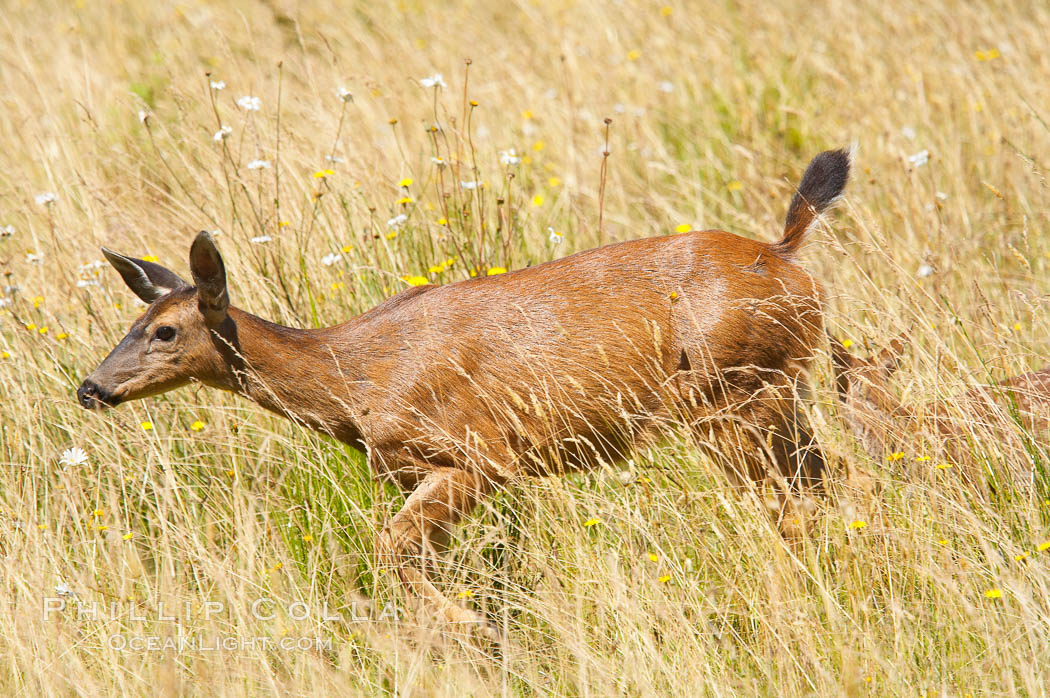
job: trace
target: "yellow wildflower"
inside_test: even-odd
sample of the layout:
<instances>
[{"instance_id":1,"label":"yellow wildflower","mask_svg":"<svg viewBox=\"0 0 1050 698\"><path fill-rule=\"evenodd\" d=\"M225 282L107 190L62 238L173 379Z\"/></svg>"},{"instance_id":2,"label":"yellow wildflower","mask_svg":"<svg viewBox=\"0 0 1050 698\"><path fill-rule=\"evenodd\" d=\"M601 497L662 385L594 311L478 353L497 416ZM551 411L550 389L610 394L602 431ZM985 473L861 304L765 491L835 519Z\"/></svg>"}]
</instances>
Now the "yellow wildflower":
<instances>
[{"instance_id":1,"label":"yellow wildflower","mask_svg":"<svg viewBox=\"0 0 1050 698\"><path fill-rule=\"evenodd\" d=\"M314 537L310 534L306 534L302 536L302 538L303 542L308 543L312 542Z\"/></svg>"},{"instance_id":2,"label":"yellow wildflower","mask_svg":"<svg viewBox=\"0 0 1050 698\"><path fill-rule=\"evenodd\" d=\"M350 245L344 245L341 249L343 253L348 253L352 251L353 247Z\"/></svg>"},{"instance_id":3,"label":"yellow wildflower","mask_svg":"<svg viewBox=\"0 0 1050 698\"><path fill-rule=\"evenodd\" d=\"M41 523L43 524L38 524L37 528L40 530L46 530L49 528L49 524L45 523Z\"/></svg>"},{"instance_id":4,"label":"yellow wildflower","mask_svg":"<svg viewBox=\"0 0 1050 698\"><path fill-rule=\"evenodd\" d=\"M1038 550L1041 552L1046 552L1044 551L1050 550L1050 541L1045 541L1038 546Z\"/></svg>"},{"instance_id":5,"label":"yellow wildflower","mask_svg":"<svg viewBox=\"0 0 1050 698\"><path fill-rule=\"evenodd\" d=\"M314 173L313 176L315 178L324 178L335 174L333 170L329 169L324 169Z\"/></svg>"},{"instance_id":6,"label":"yellow wildflower","mask_svg":"<svg viewBox=\"0 0 1050 698\"><path fill-rule=\"evenodd\" d=\"M727 183L727 189L730 191L738 191L742 190L743 186L741 182L737 180L733 180Z\"/></svg>"},{"instance_id":7,"label":"yellow wildflower","mask_svg":"<svg viewBox=\"0 0 1050 698\"><path fill-rule=\"evenodd\" d=\"M133 535L134 534L130 531L123 536L123 540L128 541L132 539Z\"/></svg>"},{"instance_id":8,"label":"yellow wildflower","mask_svg":"<svg viewBox=\"0 0 1050 698\"><path fill-rule=\"evenodd\" d=\"M447 226L448 222L447 218L443 217L440 217L436 222L438 225L443 226Z\"/></svg>"},{"instance_id":9,"label":"yellow wildflower","mask_svg":"<svg viewBox=\"0 0 1050 698\"><path fill-rule=\"evenodd\" d=\"M559 177L553 176L548 179L548 186L551 188L556 188L561 185L561 181Z\"/></svg>"},{"instance_id":10,"label":"yellow wildflower","mask_svg":"<svg viewBox=\"0 0 1050 698\"><path fill-rule=\"evenodd\" d=\"M634 61L638 59L641 55L638 50L633 49L628 52L627 56L628 60Z\"/></svg>"},{"instance_id":11,"label":"yellow wildflower","mask_svg":"<svg viewBox=\"0 0 1050 698\"><path fill-rule=\"evenodd\" d=\"M30 323L26 325L25 326L26 330L31 332L35 330L36 330L36 326L34 323Z\"/></svg>"},{"instance_id":12,"label":"yellow wildflower","mask_svg":"<svg viewBox=\"0 0 1050 698\"><path fill-rule=\"evenodd\" d=\"M67 339L69 335L64 332L60 332L55 335L55 336L57 340L62 340Z\"/></svg>"},{"instance_id":13,"label":"yellow wildflower","mask_svg":"<svg viewBox=\"0 0 1050 698\"><path fill-rule=\"evenodd\" d=\"M897 451L887 456L887 461L899 461L905 457L905 452Z\"/></svg>"},{"instance_id":14,"label":"yellow wildflower","mask_svg":"<svg viewBox=\"0 0 1050 698\"><path fill-rule=\"evenodd\" d=\"M32 299L34 309L35 308L39 308L41 304L45 301L43 296L37 296Z\"/></svg>"},{"instance_id":15,"label":"yellow wildflower","mask_svg":"<svg viewBox=\"0 0 1050 698\"><path fill-rule=\"evenodd\" d=\"M661 16L667 17L672 14L673 10L671 6L664 6L660 8L660 12Z\"/></svg>"},{"instance_id":16,"label":"yellow wildflower","mask_svg":"<svg viewBox=\"0 0 1050 698\"><path fill-rule=\"evenodd\" d=\"M38 332L42 335L46 335L50 329L46 326L42 326L44 327L39 328Z\"/></svg>"},{"instance_id":17,"label":"yellow wildflower","mask_svg":"<svg viewBox=\"0 0 1050 698\"><path fill-rule=\"evenodd\" d=\"M142 260L147 262L151 262L155 263L159 261L158 257L154 255L147 255L143 257L142 256Z\"/></svg>"},{"instance_id":18,"label":"yellow wildflower","mask_svg":"<svg viewBox=\"0 0 1050 698\"><path fill-rule=\"evenodd\" d=\"M975 52L975 58L979 61L989 61L1000 57L1000 52L995 47L987 50L979 50Z\"/></svg>"},{"instance_id":19,"label":"yellow wildflower","mask_svg":"<svg viewBox=\"0 0 1050 698\"><path fill-rule=\"evenodd\" d=\"M543 150L547 144L542 140L538 140L532 145L533 150L538 152Z\"/></svg>"},{"instance_id":20,"label":"yellow wildflower","mask_svg":"<svg viewBox=\"0 0 1050 698\"><path fill-rule=\"evenodd\" d=\"M664 574L658 578L658 581L662 583L666 583L670 581L672 575L668 574Z\"/></svg>"},{"instance_id":21,"label":"yellow wildflower","mask_svg":"<svg viewBox=\"0 0 1050 698\"><path fill-rule=\"evenodd\" d=\"M533 112L530 110L524 110L522 113L522 118L528 120L533 118Z\"/></svg>"},{"instance_id":22,"label":"yellow wildflower","mask_svg":"<svg viewBox=\"0 0 1050 698\"><path fill-rule=\"evenodd\" d=\"M659 558L655 553L650 552L648 555L648 559L653 562L658 562Z\"/></svg>"},{"instance_id":23,"label":"yellow wildflower","mask_svg":"<svg viewBox=\"0 0 1050 698\"><path fill-rule=\"evenodd\" d=\"M198 432L202 431L205 427L204 421L199 420L195 420L190 426L191 430Z\"/></svg>"},{"instance_id":24,"label":"yellow wildflower","mask_svg":"<svg viewBox=\"0 0 1050 698\"><path fill-rule=\"evenodd\" d=\"M941 539L936 542L940 545L945 546L949 544L949 541L946 539Z\"/></svg>"},{"instance_id":25,"label":"yellow wildflower","mask_svg":"<svg viewBox=\"0 0 1050 698\"><path fill-rule=\"evenodd\" d=\"M533 206L539 207L544 204L545 198L542 194L537 194L532 198L532 202Z\"/></svg>"},{"instance_id":26,"label":"yellow wildflower","mask_svg":"<svg viewBox=\"0 0 1050 698\"><path fill-rule=\"evenodd\" d=\"M692 228L691 224L685 223L681 223L674 227L675 232L682 233L689 232Z\"/></svg>"},{"instance_id":27,"label":"yellow wildflower","mask_svg":"<svg viewBox=\"0 0 1050 698\"><path fill-rule=\"evenodd\" d=\"M100 518L104 513L104 509L100 508L96 508L93 512L93 516L96 518Z\"/></svg>"},{"instance_id":28,"label":"yellow wildflower","mask_svg":"<svg viewBox=\"0 0 1050 698\"><path fill-rule=\"evenodd\" d=\"M404 177L399 182L399 186L405 188L411 186L413 183L413 179L409 177Z\"/></svg>"},{"instance_id":29,"label":"yellow wildflower","mask_svg":"<svg viewBox=\"0 0 1050 698\"><path fill-rule=\"evenodd\" d=\"M596 518L591 518L584 522L583 525L586 528L590 528L595 526L601 523L600 519Z\"/></svg>"},{"instance_id":30,"label":"yellow wildflower","mask_svg":"<svg viewBox=\"0 0 1050 698\"><path fill-rule=\"evenodd\" d=\"M435 274L443 273L447 269L442 265L433 265L428 268L428 273Z\"/></svg>"},{"instance_id":31,"label":"yellow wildflower","mask_svg":"<svg viewBox=\"0 0 1050 698\"><path fill-rule=\"evenodd\" d=\"M145 431L153 430L154 426L151 421L144 421L140 423L140 427Z\"/></svg>"},{"instance_id":32,"label":"yellow wildflower","mask_svg":"<svg viewBox=\"0 0 1050 698\"><path fill-rule=\"evenodd\" d=\"M427 278L422 276L415 275L411 276L404 276L400 278L411 286L419 286L428 284L429 282Z\"/></svg>"},{"instance_id":33,"label":"yellow wildflower","mask_svg":"<svg viewBox=\"0 0 1050 698\"><path fill-rule=\"evenodd\" d=\"M1026 551L1014 556L1015 561L1022 562L1026 560L1029 556L1029 552Z\"/></svg>"},{"instance_id":34,"label":"yellow wildflower","mask_svg":"<svg viewBox=\"0 0 1050 698\"><path fill-rule=\"evenodd\" d=\"M938 470L944 470L952 468L954 466L950 463L941 463L937 465L934 467Z\"/></svg>"},{"instance_id":35,"label":"yellow wildflower","mask_svg":"<svg viewBox=\"0 0 1050 698\"><path fill-rule=\"evenodd\" d=\"M463 599L471 598L474 594L472 590L466 589L467 590L460 591L457 595L458 598Z\"/></svg>"},{"instance_id":36,"label":"yellow wildflower","mask_svg":"<svg viewBox=\"0 0 1050 698\"><path fill-rule=\"evenodd\" d=\"M386 234L386 239L391 240L395 239L397 236L397 232L396 230L392 230Z\"/></svg>"},{"instance_id":37,"label":"yellow wildflower","mask_svg":"<svg viewBox=\"0 0 1050 698\"><path fill-rule=\"evenodd\" d=\"M469 100L469 103L471 107L478 107L479 105L479 103L475 100L471 99L473 100Z\"/></svg>"},{"instance_id":38,"label":"yellow wildflower","mask_svg":"<svg viewBox=\"0 0 1050 698\"><path fill-rule=\"evenodd\" d=\"M405 196L398 199L396 203L398 204L405 205L412 203L414 201L412 197Z\"/></svg>"},{"instance_id":39,"label":"yellow wildflower","mask_svg":"<svg viewBox=\"0 0 1050 698\"><path fill-rule=\"evenodd\" d=\"M849 529L859 530L865 528L868 524L862 520L853 520L849 525Z\"/></svg>"},{"instance_id":40,"label":"yellow wildflower","mask_svg":"<svg viewBox=\"0 0 1050 698\"><path fill-rule=\"evenodd\" d=\"M984 592L985 597L991 599L999 599L1002 597L1002 593L1000 589L996 588L991 588Z\"/></svg>"},{"instance_id":41,"label":"yellow wildflower","mask_svg":"<svg viewBox=\"0 0 1050 698\"><path fill-rule=\"evenodd\" d=\"M507 269L502 267L492 267L487 270L487 275L490 276L502 274L507 272Z\"/></svg>"},{"instance_id":42,"label":"yellow wildflower","mask_svg":"<svg viewBox=\"0 0 1050 698\"><path fill-rule=\"evenodd\" d=\"M6 359L11 358L11 356L10 352L9 352L5 350L5 351L0 352L0 359Z\"/></svg>"}]
</instances>

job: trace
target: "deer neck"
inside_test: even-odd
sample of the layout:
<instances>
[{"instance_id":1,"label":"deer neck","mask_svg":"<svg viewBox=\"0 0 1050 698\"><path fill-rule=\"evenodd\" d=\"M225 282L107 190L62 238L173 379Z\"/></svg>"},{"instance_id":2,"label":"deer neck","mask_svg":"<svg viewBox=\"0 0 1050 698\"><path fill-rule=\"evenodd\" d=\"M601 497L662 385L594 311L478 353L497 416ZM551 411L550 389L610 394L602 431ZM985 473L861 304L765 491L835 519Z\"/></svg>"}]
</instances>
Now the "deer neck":
<instances>
[{"instance_id":1,"label":"deer neck","mask_svg":"<svg viewBox=\"0 0 1050 698\"><path fill-rule=\"evenodd\" d=\"M337 335L332 328L305 330L281 326L231 307L228 320L218 332L216 342L224 359L224 375L220 386L241 394L267 409L317 431L360 449L363 445L356 419L357 414L368 411L361 408L355 387L360 383L357 366L339 359L347 357L346 338Z\"/></svg>"}]
</instances>

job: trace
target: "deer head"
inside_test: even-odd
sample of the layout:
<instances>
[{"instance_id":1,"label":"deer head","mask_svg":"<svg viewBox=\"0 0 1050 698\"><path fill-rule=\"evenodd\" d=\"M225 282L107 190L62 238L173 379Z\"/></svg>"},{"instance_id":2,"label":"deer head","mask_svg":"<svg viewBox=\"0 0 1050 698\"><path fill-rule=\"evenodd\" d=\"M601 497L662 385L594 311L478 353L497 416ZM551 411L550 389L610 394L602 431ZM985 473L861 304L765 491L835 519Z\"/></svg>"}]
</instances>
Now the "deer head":
<instances>
[{"instance_id":1,"label":"deer head","mask_svg":"<svg viewBox=\"0 0 1050 698\"><path fill-rule=\"evenodd\" d=\"M210 385L226 387L231 374L226 355L229 345L216 335L228 321L229 303L224 265L210 235L203 230L196 237L190 249L190 267L195 287L161 265L133 258L102 248L102 252L133 292L149 306L144 314L136 320L126 335L97 368L84 381L77 392L78 400L85 408L101 408L162 393L184 385L195 379Z\"/></svg>"},{"instance_id":2,"label":"deer head","mask_svg":"<svg viewBox=\"0 0 1050 698\"><path fill-rule=\"evenodd\" d=\"M842 343L831 337L832 361L839 400L842 405L845 418L855 436L869 453L883 453L889 444L892 418L902 416L903 407L900 401L891 391L889 385L892 375L899 367L899 361L905 347L903 335L890 342L889 346L874 358L865 359L852 355Z\"/></svg>"}]
</instances>

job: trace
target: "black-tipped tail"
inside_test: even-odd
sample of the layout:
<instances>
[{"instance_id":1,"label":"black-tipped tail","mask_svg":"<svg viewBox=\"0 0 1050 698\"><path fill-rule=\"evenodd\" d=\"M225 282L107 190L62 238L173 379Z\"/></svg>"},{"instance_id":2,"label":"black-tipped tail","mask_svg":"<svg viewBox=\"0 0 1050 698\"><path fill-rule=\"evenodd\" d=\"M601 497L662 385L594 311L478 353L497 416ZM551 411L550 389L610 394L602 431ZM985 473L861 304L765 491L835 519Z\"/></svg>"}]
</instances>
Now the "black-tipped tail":
<instances>
[{"instance_id":1,"label":"black-tipped tail","mask_svg":"<svg viewBox=\"0 0 1050 698\"><path fill-rule=\"evenodd\" d=\"M785 223L784 237L774 246L780 254L791 255L796 251L804 240L806 233L818 215L835 203L841 196L848 181L852 158L852 149L838 149L820 153L810 163L790 204Z\"/></svg>"}]
</instances>

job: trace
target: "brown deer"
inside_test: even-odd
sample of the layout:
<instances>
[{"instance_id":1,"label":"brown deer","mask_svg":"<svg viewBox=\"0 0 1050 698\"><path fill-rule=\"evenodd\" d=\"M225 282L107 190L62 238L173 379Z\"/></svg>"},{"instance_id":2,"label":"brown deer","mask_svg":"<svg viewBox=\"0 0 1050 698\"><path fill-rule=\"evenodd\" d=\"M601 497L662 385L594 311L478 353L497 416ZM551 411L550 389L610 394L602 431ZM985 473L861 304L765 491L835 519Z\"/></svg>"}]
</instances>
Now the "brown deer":
<instances>
[{"instance_id":1,"label":"brown deer","mask_svg":"<svg viewBox=\"0 0 1050 698\"><path fill-rule=\"evenodd\" d=\"M189 253L193 286L160 265L102 250L130 288L150 307L77 392L83 407L102 407L161 393L194 381L244 395L266 408L366 452L375 474L398 483L408 496L401 510L386 524L375 545L381 560L396 564L404 584L439 607L448 620L483 623L481 616L447 601L428 580L424 560L442 547L454 524L497 487L520 475L549 475L623 460L629 449L673 423L689 424L706 444L711 435L744 441L746 475L761 479L771 472L801 486L819 484L824 462L795 406L793 389L822 335L822 288L794 259L813 220L841 195L849 175L849 153L839 150L822 153L811 162L789 207L783 238L772 245L720 231L693 232L613 244L501 275L406 289L342 326L308 330L278 326L230 306L224 263L208 232L197 234Z\"/></svg>"},{"instance_id":2,"label":"brown deer","mask_svg":"<svg viewBox=\"0 0 1050 698\"><path fill-rule=\"evenodd\" d=\"M869 454L878 457L895 451L919 432L934 436L934 447L961 467L963 477L972 484L978 484L977 466L969 445L969 435L982 431L1005 440L1011 433L1027 440L1036 437L1045 445L1050 423L1050 366L989 385L975 387L950 399L934 399L913 407L906 406L891 390L890 383L905 347L904 338L897 338L873 358L865 359L852 355L844 344L829 336L837 393L846 421L854 435Z\"/></svg>"}]
</instances>

